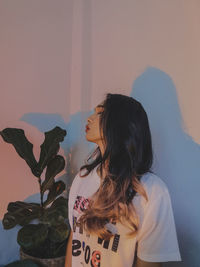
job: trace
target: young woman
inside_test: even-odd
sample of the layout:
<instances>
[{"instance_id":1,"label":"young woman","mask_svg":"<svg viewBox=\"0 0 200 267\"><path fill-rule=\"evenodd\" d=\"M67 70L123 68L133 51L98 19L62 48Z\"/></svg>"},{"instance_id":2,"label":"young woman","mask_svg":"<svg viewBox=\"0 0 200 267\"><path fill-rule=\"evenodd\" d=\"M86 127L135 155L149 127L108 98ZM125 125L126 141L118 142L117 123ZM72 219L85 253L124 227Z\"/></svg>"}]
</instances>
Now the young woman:
<instances>
[{"instance_id":1,"label":"young woman","mask_svg":"<svg viewBox=\"0 0 200 267\"><path fill-rule=\"evenodd\" d=\"M98 266L105 267L161 267L161 262L176 261L181 261L170 197L166 184L156 175L151 170L153 159L151 136L147 115L141 104L131 97L118 94L107 94L106 99L96 107L93 114L88 118L86 128L86 139L97 144L97 148L88 159L86 164L81 167L72 184L69 195L69 218L71 229L66 258L66 267Z\"/></svg>"}]
</instances>

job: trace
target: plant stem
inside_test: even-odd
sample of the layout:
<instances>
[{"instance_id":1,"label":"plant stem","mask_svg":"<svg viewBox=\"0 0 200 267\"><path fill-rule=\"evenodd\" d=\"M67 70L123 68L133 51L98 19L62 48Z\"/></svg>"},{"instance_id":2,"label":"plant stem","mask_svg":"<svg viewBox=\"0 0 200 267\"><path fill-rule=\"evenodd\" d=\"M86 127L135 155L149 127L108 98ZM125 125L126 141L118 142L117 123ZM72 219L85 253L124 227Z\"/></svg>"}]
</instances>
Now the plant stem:
<instances>
[{"instance_id":1,"label":"plant stem","mask_svg":"<svg viewBox=\"0 0 200 267\"><path fill-rule=\"evenodd\" d=\"M41 207L43 208L44 205L43 200L42 186L42 181L40 176L38 179L38 180L40 188L40 193Z\"/></svg>"}]
</instances>

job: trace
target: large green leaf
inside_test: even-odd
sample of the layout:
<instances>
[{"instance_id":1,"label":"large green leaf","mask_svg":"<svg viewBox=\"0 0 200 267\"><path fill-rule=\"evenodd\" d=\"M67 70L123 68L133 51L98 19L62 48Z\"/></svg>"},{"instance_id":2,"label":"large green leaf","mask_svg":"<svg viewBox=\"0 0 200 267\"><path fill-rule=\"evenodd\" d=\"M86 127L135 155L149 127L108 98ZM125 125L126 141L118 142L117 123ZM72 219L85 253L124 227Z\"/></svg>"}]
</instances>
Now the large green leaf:
<instances>
[{"instance_id":1,"label":"large green leaf","mask_svg":"<svg viewBox=\"0 0 200 267\"><path fill-rule=\"evenodd\" d=\"M41 171L42 172L52 158L54 158L57 153L58 152L60 147L59 143L63 141L67 133L66 130L64 130L57 126L53 129L47 132L45 132L45 139L43 143L40 147L41 147L41 150L39 162L39 167Z\"/></svg>"},{"instance_id":2,"label":"large green leaf","mask_svg":"<svg viewBox=\"0 0 200 267\"><path fill-rule=\"evenodd\" d=\"M4 131L0 131L0 133L4 141L13 145L19 156L25 160L31 169L32 173L37 177L40 177L40 170L38 169L38 165L33 153L33 144L28 141L24 133L24 130L16 128L6 128L2 130Z\"/></svg>"},{"instance_id":3,"label":"large green leaf","mask_svg":"<svg viewBox=\"0 0 200 267\"><path fill-rule=\"evenodd\" d=\"M4 219L3 217L2 223L4 228L5 229L7 230L12 228L16 226L18 223L15 217L16 216L14 216L8 212L9 213L5 213L4 215Z\"/></svg>"},{"instance_id":4,"label":"large green leaf","mask_svg":"<svg viewBox=\"0 0 200 267\"><path fill-rule=\"evenodd\" d=\"M14 212L18 209L21 208L25 208L30 210L31 211L38 209L40 206L40 204L36 203L28 203L20 201L15 201L17 202L10 202L8 205L7 210L10 212Z\"/></svg>"},{"instance_id":5,"label":"large green leaf","mask_svg":"<svg viewBox=\"0 0 200 267\"><path fill-rule=\"evenodd\" d=\"M55 200L57 196L61 194L65 189L65 183L62 181L57 181L59 182L55 182L49 191L47 198L48 199L44 202L44 206L46 206L50 204L51 202Z\"/></svg>"},{"instance_id":6,"label":"large green leaf","mask_svg":"<svg viewBox=\"0 0 200 267\"><path fill-rule=\"evenodd\" d=\"M51 227L49 232L48 237L51 241L56 243L57 242L61 242L63 241L68 237L70 228L69 229L69 225L65 223L61 224L60 224L54 227Z\"/></svg>"},{"instance_id":7,"label":"large green leaf","mask_svg":"<svg viewBox=\"0 0 200 267\"><path fill-rule=\"evenodd\" d=\"M50 208L51 209L55 209L59 211L62 217L66 219L67 217L68 219L68 199L65 198L61 196L62 197L57 198L52 204Z\"/></svg>"},{"instance_id":8,"label":"large green leaf","mask_svg":"<svg viewBox=\"0 0 200 267\"><path fill-rule=\"evenodd\" d=\"M42 224L28 224L30 225L25 225L24 227L20 229L18 233L17 240L18 244L27 250L36 248L41 245L44 242L48 235L48 225Z\"/></svg>"},{"instance_id":9,"label":"large green leaf","mask_svg":"<svg viewBox=\"0 0 200 267\"><path fill-rule=\"evenodd\" d=\"M53 159L50 160L47 166L46 174L45 175L45 179L43 183L42 184L42 192L43 194L46 190L50 189L54 182L54 177L63 170L65 166L65 162L64 158L60 155L56 155Z\"/></svg>"},{"instance_id":10,"label":"large green leaf","mask_svg":"<svg viewBox=\"0 0 200 267\"><path fill-rule=\"evenodd\" d=\"M51 208L55 208L53 207L58 208L63 207L67 210L64 211L67 213L68 207L68 199L65 198L61 196L61 197L58 198L52 203Z\"/></svg>"},{"instance_id":11,"label":"large green leaf","mask_svg":"<svg viewBox=\"0 0 200 267\"><path fill-rule=\"evenodd\" d=\"M18 224L22 226L27 224L34 219L39 218L41 214L41 208L39 204L35 203L26 203L19 201L15 202L10 202L7 208L8 212L5 214L2 222L4 227L4 229L10 229L17 225Z\"/></svg>"},{"instance_id":12,"label":"large green leaf","mask_svg":"<svg viewBox=\"0 0 200 267\"><path fill-rule=\"evenodd\" d=\"M58 224L64 223L65 219L62 215L61 211L59 210L49 208L45 210L44 214L41 219L41 222L47 224L51 225L52 226L56 226Z\"/></svg>"},{"instance_id":13,"label":"large green leaf","mask_svg":"<svg viewBox=\"0 0 200 267\"><path fill-rule=\"evenodd\" d=\"M68 207L67 203L68 203L67 199L63 198L64 197L59 197L59 198L55 200L53 204L49 208L45 209L43 215L40 220L43 222L41 223L51 224L49 225L54 226L60 224L61 224L67 221L66 219L68 218Z\"/></svg>"}]
</instances>

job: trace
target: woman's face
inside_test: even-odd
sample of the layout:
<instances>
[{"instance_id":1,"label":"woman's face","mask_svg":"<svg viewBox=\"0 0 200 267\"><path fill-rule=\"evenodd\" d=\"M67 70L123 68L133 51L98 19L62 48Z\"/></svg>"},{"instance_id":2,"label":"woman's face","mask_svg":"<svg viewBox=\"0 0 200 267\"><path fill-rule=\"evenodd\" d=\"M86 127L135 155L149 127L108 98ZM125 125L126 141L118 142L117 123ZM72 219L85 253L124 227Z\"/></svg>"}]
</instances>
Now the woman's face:
<instances>
[{"instance_id":1,"label":"woman's face","mask_svg":"<svg viewBox=\"0 0 200 267\"><path fill-rule=\"evenodd\" d=\"M96 106L92 115L88 117L87 121L86 130L86 138L88 141L96 143L98 146L102 146L102 138L101 134L102 132L100 128L100 118L101 114L103 111L104 110L103 106L103 102L100 103L100 104Z\"/></svg>"}]
</instances>

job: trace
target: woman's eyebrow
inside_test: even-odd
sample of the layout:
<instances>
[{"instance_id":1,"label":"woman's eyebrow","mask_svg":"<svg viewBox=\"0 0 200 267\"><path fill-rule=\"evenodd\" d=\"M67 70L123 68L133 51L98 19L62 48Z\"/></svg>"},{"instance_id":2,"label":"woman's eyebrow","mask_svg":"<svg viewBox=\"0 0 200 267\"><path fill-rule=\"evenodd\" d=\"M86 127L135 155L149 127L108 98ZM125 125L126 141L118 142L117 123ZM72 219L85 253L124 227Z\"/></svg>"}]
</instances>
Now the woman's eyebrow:
<instances>
[{"instance_id":1,"label":"woman's eyebrow","mask_svg":"<svg viewBox=\"0 0 200 267\"><path fill-rule=\"evenodd\" d=\"M96 106L96 108L100 107L104 107L105 106L100 104Z\"/></svg>"},{"instance_id":2,"label":"woman's eyebrow","mask_svg":"<svg viewBox=\"0 0 200 267\"><path fill-rule=\"evenodd\" d=\"M104 107L104 106L100 104L98 105L93 109L96 110L98 108L103 107Z\"/></svg>"}]
</instances>

